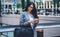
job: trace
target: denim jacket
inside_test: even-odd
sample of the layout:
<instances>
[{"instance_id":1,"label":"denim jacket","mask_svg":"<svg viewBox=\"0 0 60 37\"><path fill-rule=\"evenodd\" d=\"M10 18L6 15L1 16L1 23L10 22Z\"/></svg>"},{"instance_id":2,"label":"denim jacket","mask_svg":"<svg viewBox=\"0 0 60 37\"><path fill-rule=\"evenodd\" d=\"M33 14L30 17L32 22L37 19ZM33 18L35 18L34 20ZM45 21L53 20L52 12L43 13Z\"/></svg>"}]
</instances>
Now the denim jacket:
<instances>
[{"instance_id":1,"label":"denim jacket","mask_svg":"<svg viewBox=\"0 0 60 37\"><path fill-rule=\"evenodd\" d=\"M22 12L24 13L20 14L20 26L22 27L26 27L31 28L31 26L29 22L28 22L30 18L29 17L28 12ZM34 29L36 26L37 25L34 25ZM32 16L34 19L33 15Z\"/></svg>"}]
</instances>

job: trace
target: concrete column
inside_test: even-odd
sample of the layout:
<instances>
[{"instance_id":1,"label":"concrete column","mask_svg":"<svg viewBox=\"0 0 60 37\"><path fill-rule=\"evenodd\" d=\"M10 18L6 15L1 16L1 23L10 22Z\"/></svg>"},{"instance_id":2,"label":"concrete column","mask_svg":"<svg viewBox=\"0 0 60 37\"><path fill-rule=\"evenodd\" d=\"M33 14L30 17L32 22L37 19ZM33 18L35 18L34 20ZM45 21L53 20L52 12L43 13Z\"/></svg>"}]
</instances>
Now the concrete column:
<instances>
[{"instance_id":1,"label":"concrete column","mask_svg":"<svg viewBox=\"0 0 60 37\"><path fill-rule=\"evenodd\" d=\"M51 8L51 2L49 0L49 8Z\"/></svg>"},{"instance_id":2,"label":"concrete column","mask_svg":"<svg viewBox=\"0 0 60 37\"><path fill-rule=\"evenodd\" d=\"M54 9L54 5L52 3L52 17L54 13L54 11L53 13Z\"/></svg>"},{"instance_id":3,"label":"concrete column","mask_svg":"<svg viewBox=\"0 0 60 37\"><path fill-rule=\"evenodd\" d=\"M41 4L41 10L42 8L42 2Z\"/></svg>"},{"instance_id":4,"label":"concrete column","mask_svg":"<svg viewBox=\"0 0 60 37\"><path fill-rule=\"evenodd\" d=\"M5 0L4 1L4 13L5 11Z\"/></svg>"},{"instance_id":5,"label":"concrete column","mask_svg":"<svg viewBox=\"0 0 60 37\"><path fill-rule=\"evenodd\" d=\"M57 3L56 6L56 17L58 15L57 12Z\"/></svg>"},{"instance_id":6,"label":"concrete column","mask_svg":"<svg viewBox=\"0 0 60 37\"><path fill-rule=\"evenodd\" d=\"M46 9L49 7L47 6L48 4L46 0Z\"/></svg>"},{"instance_id":7,"label":"concrete column","mask_svg":"<svg viewBox=\"0 0 60 37\"><path fill-rule=\"evenodd\" d=\"M13 4L12 7L12 14L14 12L13 9Z\"/></svg>"},{"instance_id":8,"label":"concrete column","mask_svg":"<svg viewBox=\"0 0 60 37\"><path fill-rule=\"evenodd\" d=\"M45 9L45 2L43 8Z\"/></svg>"},{"instance_id":9,"label":"concrete column","mask_svg":"<svg viewBox=\"0 0 60 37\"><path fill-rule=\"evenodd\" d=\"M40 6L42 10L42 3Z\"/></svg>"}]
</instances>

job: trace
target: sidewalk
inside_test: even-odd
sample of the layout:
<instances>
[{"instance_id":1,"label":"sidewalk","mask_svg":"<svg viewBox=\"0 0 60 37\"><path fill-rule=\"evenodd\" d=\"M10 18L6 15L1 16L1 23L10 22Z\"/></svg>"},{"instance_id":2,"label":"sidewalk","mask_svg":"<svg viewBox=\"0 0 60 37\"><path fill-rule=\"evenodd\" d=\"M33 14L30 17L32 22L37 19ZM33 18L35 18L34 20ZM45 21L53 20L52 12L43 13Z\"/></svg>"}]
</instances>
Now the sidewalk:
<instances>
[{"instance_id":1,"label":"sidewalk","mask_svg":"<svg viewBox=\"0 0 60 37\"><path fill-rule=\"evenodd\" d=\"M12 15L8 14L10 15L2 15L2 19L0 17L0 20L2 20L2 24L3 23L9 24L12 25L19 25L20 19L20 15L16 15L10 14ZM51 23L55 22L59 22L60 20L60 16L40 16L39 14L39 19L40 23L48 23L51 22L49 23L53 22ZM1 22L1 21L0 21L0 22Z\"/></svg>"}]
</instances>

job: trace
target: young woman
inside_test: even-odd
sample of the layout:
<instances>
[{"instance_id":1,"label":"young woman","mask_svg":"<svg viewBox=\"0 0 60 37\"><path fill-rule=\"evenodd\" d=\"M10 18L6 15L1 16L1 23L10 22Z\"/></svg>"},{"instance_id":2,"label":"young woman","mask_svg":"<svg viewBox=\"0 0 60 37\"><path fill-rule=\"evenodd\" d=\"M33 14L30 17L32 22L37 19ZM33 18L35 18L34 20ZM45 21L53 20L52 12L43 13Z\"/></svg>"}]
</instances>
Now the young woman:
<instances>
[{"instance_id":1,"label":"young woman","mask_svg":"<svg viewBox=\"0 0 60 37\"><path fill-rule=\"evenodd\" d=\"M20 33L21 37L34 37L34 30L39 21L38 19L37 12L36 7L35 9L35 4L33 2L29 2L28 1L27 6L25 10L21 15L20 13L20 28L21 26L23 30L25 30L25 32L23 32L21 35Z\"/></svg>"}]
</instances>

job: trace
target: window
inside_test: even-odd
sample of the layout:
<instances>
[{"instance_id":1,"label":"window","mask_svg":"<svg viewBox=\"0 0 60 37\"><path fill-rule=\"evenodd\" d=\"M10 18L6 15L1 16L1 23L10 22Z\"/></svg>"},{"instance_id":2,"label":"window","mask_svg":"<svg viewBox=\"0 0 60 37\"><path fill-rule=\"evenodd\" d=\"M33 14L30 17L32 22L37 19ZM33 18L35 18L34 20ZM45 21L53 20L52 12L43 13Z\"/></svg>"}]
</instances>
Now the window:
<instances>
[{"instance_id":1,"label":"window","mask_svg":"<svg viewBox=\"0 0 60 37\"><path fill-rule=\"evenodd\" d=\"M9 5L9 9L12 9L12 5Z\"/></svg>"}]
</instances>

